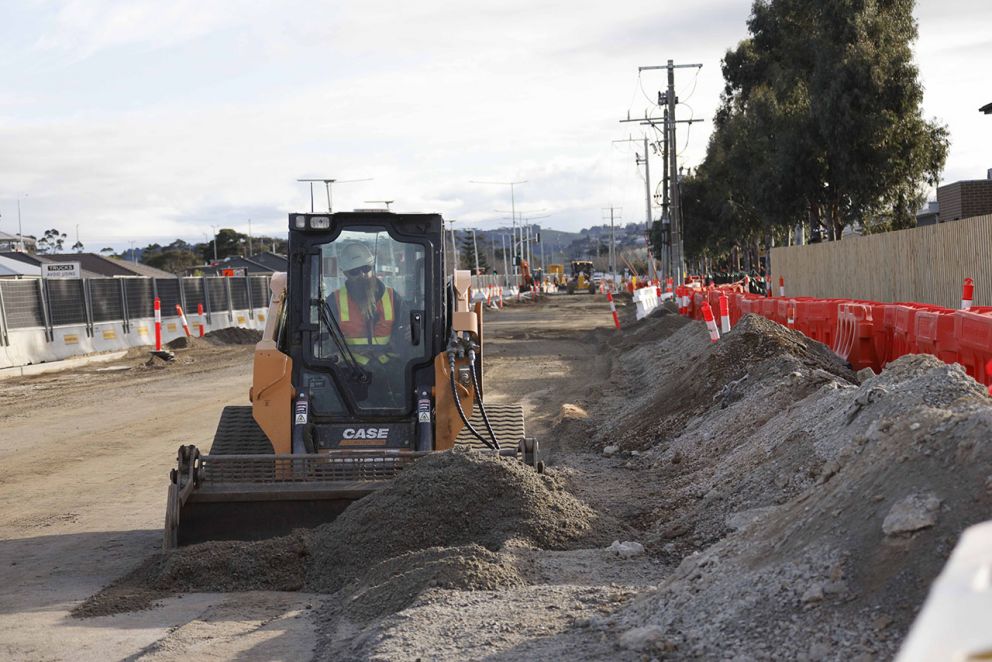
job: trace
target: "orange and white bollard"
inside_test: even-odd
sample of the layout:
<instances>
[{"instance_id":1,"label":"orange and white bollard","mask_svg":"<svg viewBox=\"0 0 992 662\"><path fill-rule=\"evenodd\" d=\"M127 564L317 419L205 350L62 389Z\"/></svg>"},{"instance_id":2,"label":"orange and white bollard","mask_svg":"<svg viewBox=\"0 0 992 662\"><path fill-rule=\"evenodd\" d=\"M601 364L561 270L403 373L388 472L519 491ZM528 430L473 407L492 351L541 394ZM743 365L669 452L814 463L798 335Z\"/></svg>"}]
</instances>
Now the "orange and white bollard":
<instances>
[{"instance_id":1,"label":"orange and white bollard","mask_svg":"<svg viewBox=\"0 0 992 662\"><path fill-rule=\"evenodd\" d=\"M607 290L606 296L610 304L611 311L615 325L616 329L620 329L621 328L619 319L612 293L610 290Z\"/></svg>"},{"instance_id":2,"label":"orange and white bollard","mask_svg":"<svg viewBox=\"0 0 992 662\"><path fill-rule=\"evenodd\" d=\"M205 325L205 318L203 305L202 303L197 305L197 313L199 320L199 337L204 337Z\"/></svg>"},{"instance_id":3,"label":"orange and white bollard","mask_svg":"<svg viewBox=\"0 0 992 662\"><path fill-rule=\"evenodd\" d=\"M973 304L974 290L974 281L970 278L966 278L964 281L961 306L961 310L967 310L971 308Z\"/></svg>"},{"instance_id":4,"label":"orange and white bollard","mask_svg":"<svg viewBox=\"0 0 992 662\"><path fill-rule=\"evenodd\" d=\"M784 281L784 277L780 276L779 281L779 297L784 297L785 295Z\"/></svg>"},{"instance_id":5,"label":"orange and white bollard","mask_svg":"<svg viewBox=\"0 0 992 662\"><path fill-rule=\"evenodd\" d=\"M183 329L187 337L192 337L188 323L187 319L180 304L176 304L176 309L177 313L180 318Z\"/></svg>"},{"instance_id":6,"label":"orange and white bollard","mask_svg":"<svg viewBox=\"0 0 992 662\"><path fill-rule=\"evenodd\" d=\"M791 329L795 327L796 310L796 306L794 302L789 302L787 305L787 327Z\"/></svg>"},{"instance_id":7,"label":"orange and white bollard","mask_svg":"<svg viewBox=\"0 0 992 662\"><path fill-rule=\"evenodd\" d=\"M726 295L721 293L719 297L720 319L720 327L721 333L725 334L730 331L731 327L729 308L729 301Z\"/></svg>"},{"instance_id":8,"label":"orange and white bollard","mask_svg":"<svg viewBox=\"0 0 992 662\"><path fill-rule=\"evenodd\" d=\"M772 285L772 281L770 276L765 276L764 279L766 293L766 297L770 299L773 295Z\"/></svg>"},{"instance_id":9,"label":"orange and white bollard","mask_svg":"<svg viewBox=\"0 0 992 662\"><path fill-rule=\"evenodd\" d=\"M704 301L701 306L703 317L709 332L711 342L717 342L720 337L720 333L715 321L712 310L708 302Z\"/></svg>"},{"instance_id":10,"label":"orange and white bollard","mask_svg":"<svg viewBox=\"0 0 992 662\"><path fill-rule=\"evenodd\" d=\"M155 335L155 345L156 351L162 351L161 317L160 299L156 296L153 303L154 311Z\"/></svg>"}]
</instances>

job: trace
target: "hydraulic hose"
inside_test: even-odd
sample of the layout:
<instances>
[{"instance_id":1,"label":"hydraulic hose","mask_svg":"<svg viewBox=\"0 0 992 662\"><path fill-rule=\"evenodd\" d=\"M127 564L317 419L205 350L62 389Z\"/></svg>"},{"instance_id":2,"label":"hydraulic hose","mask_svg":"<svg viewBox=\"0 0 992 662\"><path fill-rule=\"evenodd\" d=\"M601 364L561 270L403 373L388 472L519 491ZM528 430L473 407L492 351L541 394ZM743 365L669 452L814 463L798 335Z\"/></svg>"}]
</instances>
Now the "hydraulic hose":
<instances>
[{"instance_id":1,"label":"hydraulic hose","mask_svg":"<svg viewBox=\"0 0 992 662\"><path fill-rule=\"evenodd\" d=\"M492 450L498 450L498 446L494 448L491 442L483 437L469 421L462 407L457 389L455 374L455 360L454 353L449 350L449 363L450 383L454 401L460 417L464 424L476 438Z\"/></svg>"},{"instance_id":2,"label":"hydraulic hose","mask_svg":"<svg viewBox=\"0 0 992 662\"><path fill-rule=\"evenodd\" d=\"M474 350L470 348L468 354L473 386L475 389L477 397L477 403L485 424L496 450L500 450L500 445L497 439L492 426L490 422L483 402L482 393L478 383L478 378L476 373L475 364L476 356Z\"/></svg>"}]
</instances>

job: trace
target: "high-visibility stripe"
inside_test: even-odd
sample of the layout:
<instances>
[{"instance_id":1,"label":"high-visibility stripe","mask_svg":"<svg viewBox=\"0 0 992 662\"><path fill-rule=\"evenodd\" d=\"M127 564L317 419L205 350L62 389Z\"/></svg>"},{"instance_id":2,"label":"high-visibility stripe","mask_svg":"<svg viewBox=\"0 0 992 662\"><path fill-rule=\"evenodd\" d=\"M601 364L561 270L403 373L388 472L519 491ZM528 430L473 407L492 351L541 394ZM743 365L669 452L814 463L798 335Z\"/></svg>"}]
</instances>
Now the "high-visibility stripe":
<instances>
[{"instance_id":1,"label":"high-visibility stripe","mask_svg":"<svg viewBox=\"0 0 992 662\"><path fill-rule=\"evenodd\" d=\"M392 292L390 288L384 288L384 292L382 297L382 301L384 316L384 320L387 322L393 322L393 311Z\"/></svg>"},{"instance_id":2,"label":"high-visibility stripe","mask_svg":"<svg viewBox=\"0 0 992 662\"><path fill-rule=\"evenodd\" d=\"M372 338L371 345L385 345L389 344L390 336L377 336ZM350 345L369 345L368 338L346 338L346 343Z\"/></svg>"},{"instance_id":3,"label":"high-visibility stripe","mask_svg":"<svg viewBox=\"0 0 992 662\"><path fill-rule=\"evenodd\" d=\"M350 322L349 307L349 302L345 285L338 289L338 305L341 322Z\"/></svg>"}]
</instances>

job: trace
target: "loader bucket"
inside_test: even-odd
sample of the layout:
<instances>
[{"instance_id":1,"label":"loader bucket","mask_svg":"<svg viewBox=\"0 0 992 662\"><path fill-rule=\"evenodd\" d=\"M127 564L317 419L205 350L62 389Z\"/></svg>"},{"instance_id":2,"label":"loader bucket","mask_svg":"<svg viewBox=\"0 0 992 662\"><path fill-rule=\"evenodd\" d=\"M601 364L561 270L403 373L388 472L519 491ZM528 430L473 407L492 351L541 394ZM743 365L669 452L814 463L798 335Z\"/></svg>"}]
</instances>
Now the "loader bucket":
<instances>
[{"instance_id":1,"label":"loader bucket","mask_svg":"<svg viewBox=\"0 0 992 662\"><path fill-rule=\"evenodd\" d=\"M179 467L172 472L167 501L164 540L165 549L214 540L258 540L287 534L298 528L311 528L332 521L352 503L389 483L402 468L424 453L404 451L342 451L311 455L201 455L194 446L182 446L179 452Z\"/></svg>"}]
</instances>

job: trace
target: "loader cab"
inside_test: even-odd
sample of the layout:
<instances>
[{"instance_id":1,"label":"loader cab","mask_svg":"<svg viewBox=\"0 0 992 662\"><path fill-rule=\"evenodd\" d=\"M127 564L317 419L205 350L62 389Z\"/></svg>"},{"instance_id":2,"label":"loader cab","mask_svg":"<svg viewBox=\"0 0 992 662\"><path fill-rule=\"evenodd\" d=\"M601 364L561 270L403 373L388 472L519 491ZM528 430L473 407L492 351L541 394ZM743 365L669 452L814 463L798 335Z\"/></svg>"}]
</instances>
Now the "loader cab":
<instances>
[{"instance_id":1,"label":"loader cab","mask_svg":"<svg viewBox=\"0 0 992 662\"><path fill-rule=\"evenodd\" d=\"M315 451L349 447L412 448L415 442L417 395L434 386L434 359L446 342L447 315L443 281L442 217L435 214L396 214L380 211L290 215L287 319L281 348L293 360L293 383L309 397Z\"/></svg>"}]
</instances>

